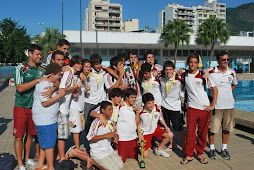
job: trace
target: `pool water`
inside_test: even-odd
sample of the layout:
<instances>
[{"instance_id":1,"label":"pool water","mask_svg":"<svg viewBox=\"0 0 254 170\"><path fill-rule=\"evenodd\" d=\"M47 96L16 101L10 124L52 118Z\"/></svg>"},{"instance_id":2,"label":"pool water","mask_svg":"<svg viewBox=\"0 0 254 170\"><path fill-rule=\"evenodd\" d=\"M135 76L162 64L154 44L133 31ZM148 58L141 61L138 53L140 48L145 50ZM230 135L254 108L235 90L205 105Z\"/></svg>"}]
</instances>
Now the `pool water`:
<instances>
[{"instance_id":1,"label":"pool water","mask_svg":"<svg viewBox=\"0 0 254 170\"><path fill-rule=\"evenodd\" d=\"M244 81L239 81L237 86L235 90L233 92L234 96L236 100L235 104L235 108L241 110L252 112L254 113L254 80L246 80Z\"/></svg>"}]
</instances>

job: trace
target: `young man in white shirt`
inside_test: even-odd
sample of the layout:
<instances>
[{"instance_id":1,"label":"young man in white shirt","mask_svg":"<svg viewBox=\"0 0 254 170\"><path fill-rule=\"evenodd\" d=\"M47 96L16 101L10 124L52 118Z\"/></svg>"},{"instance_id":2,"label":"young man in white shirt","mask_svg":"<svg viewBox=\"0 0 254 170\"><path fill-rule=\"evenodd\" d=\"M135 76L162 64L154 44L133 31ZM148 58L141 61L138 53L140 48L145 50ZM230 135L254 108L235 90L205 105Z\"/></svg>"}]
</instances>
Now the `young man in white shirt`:
<instances>
[{"instance_id":1,"label":"young man in white shirt","mask_svg":"<svg viewBox=\"0 0 254 170\"><path fill-rule=\"evenodd\" d=\"M211 117L211 120L209 126L209 134L208 132L210 147L210 151L209 155L211 159L217 159L215 152L214 141L215 133L218 133L222 123L222 146L221 153L224 159L230 159L231 157L227 149L227 145L229 138L229 133L233 131L234 127L234 104L233 91L236 87L238 83L237 77L236 76L236 72L232 69L228 68L229 61L229 57L227 52L220 52L217 57L218 66L206 70L209 71L210 77L216 85L218 89L218 95L217 102L215 106L215 110Z\"/></svg>"},{"instance_id":2,"label":"young man in white shirt","mask_svg":"<svg viewBox=\"0 0 254 170\"><path fill-rule=\"evenodd\" d=\"M141 87L143 92L142 94L150 93L153 94L154 98L155 98L154 103L160 106L161 106L161 93L160 82L156 77L152 76L151 67L152 67L151 64L147 63L143 63L141 67L141 71L143 76L143 78L141 82Z\"/></svg>"},{"instance_id":3,"label":"young man in white shirt","mask_svg":"<svg viewBox=\"0 0 254 170\"><path fill-rule=\"evenodd\" d=\"M70 62L70 71L68 71L64 72L59 88L59 90L63 89L67 93L60 100L59 112L58 117L58 148L59 152L60 162L65 159L66 159L65 154L65 140L67 140L69 136L69 120L68 122L69 114L69 109L72 96L74 90L76 90L81 87L82 83L75 84L74 79L74 74L77 74L82 68L82 58L79 56L73 56Z\"/></svg>"},{"instance_id":4,"label":"young man in white shirt","mask_svg":"<svg viewBox=\"0 0 254 170\"><path fill-rule=\"evenodd\" d=\"M199 57L195 54L192 53L187 59L187 63L189 66L189 70L184 72L182 76L182 80L187 92L187 100L188 110L186 115L187 119L187 130L185 150L185 154L186 158L183 159L180 163L184 165L193 160L194 150L195 149L197 153L197 158L201 164L206 164L209 162L202 156L205 147L207 143L206 140L208 131L208 127L210 118L210 111L214 109L217 99L218 90L213 82L210 78L203 78L201 72L197 69L199 62ZM204 87L206 85L213 90L214 98L211 105L207 94ZM196 137L196 127L198 127L198 132ZM195 141L198 136L198 142Z\"/></svg>"},{"instance_id":5,"label":"young man in white shirt","mask_svg":"<svg viewBox=\"0 0 254 170\"><path fill-rule=\"evenodd\" d=\"M117 150L120 157L122 157L123 162L125 163L127 158L138 159L138 155L137 134L137 126L139 122L137 122L136 118L137 116L135 115L139 114L139 106L137 105L134 106L136 99L137 94L136 90L132 88L128 88L125 92L125 101L123 105L120 105L117 124L116 125L116 132L119 136L118 144L116 144L116 146L115 150Z\"/></svg>"},{"instance_id":6,"label":"young man in white shirt","mask_svg":"<svg viewBox=\"0 0 254 170\"><path fill-rule=\"evenodd\" d=\"M101 62L102 64L102 59L100 55L96 54L92 54L90 58L91 65L92 69L90 71L90 75L88 80L87 80L90 87L90 89L86 95L85 102L85 106L84 111L85 119L86 121L90 110L99 103L106 99L106 93L104 87L105 82L103 77L106 73L105 67L102 67Z\"/></svg>"},{"instance_id":7,"label":"young man in white shirt","mask_svg":"<svg viewBox=\"0 0 254 170\"><path fill-rule=\"evenodd\" d=\"M111 103L107 101L102 101L101 104L100 111L101 109L102 114L107 121L107 125L106 126L102 126L99 119L97 118L93 121L91 126L87 135L87 138L90 143L90 149L91 147L90 154L91 158L95 160L101 166L106 169L119 170L123 167L123 163L121 158L119 156L113 149L111 145L111 141L113 140L113 142L117 143L119 136L114 132L113 125L109 118L112 117L113 109L112 105Z\"/></svg>"},{"instance_id":8,"label":"young man in white shirt","mask_svg":"<svg viewBox=\"0 0 254 170\"><path fill-rule=\"evenodd\" d=\"M164 119L168 127L170 127L170 122L172 123L174 131L177 131L179 136L183 151L184 153L185 147L185 136L183 128L184 122L183 118L183 114L181 112L181 96L183 88L183 86L181 82L181 78L175 73L175 67L173 62L171 61L165 61L163 67L163 71L161 72L165 73L159 78L160 80L162 96L162 110ZM167 150L171 150L172 148L172 143L168 146Z\"/></svg>"},{"instance_id":9,"label":"young man in white shirt","mask_svg":"<svg viewBox=\"0 0 254 170\"><path fill-rule=\"evenodd\" d=\"M62 67L64 66L64 53L62 51L58 50L57 50L52 54L51 63L55 63Z\"/></svg>"},{"instance_id":10,"label":"young man in white shirt","mask_svg":"<svg viewBox=\"0 0 254 170\"><path fill-rule=\"evenodd\" d=\"M147 93L142 96L142 101L144 104L144 106L142 110L137 116L137 122L140 122L140 125L138 127L139 139L145 138L143 139L146 141L144 154L144 158L148 158L148 149L152 147L152 146L151 142L153 138L156 138L162 141L159 146L155 149L154 154L159 156L168 157L171 155L167 153L163 149L163 148L168 142L172 143L173 139L173 134L170 129L166 124L164 119L163 118L162 112L159 106L154 103L154 98L152 94L151 93ZM158 125L158 120L164 127L164 128ZM140 128L143 132L143 138L140 133Z\"/></svg>"}]
</instances>

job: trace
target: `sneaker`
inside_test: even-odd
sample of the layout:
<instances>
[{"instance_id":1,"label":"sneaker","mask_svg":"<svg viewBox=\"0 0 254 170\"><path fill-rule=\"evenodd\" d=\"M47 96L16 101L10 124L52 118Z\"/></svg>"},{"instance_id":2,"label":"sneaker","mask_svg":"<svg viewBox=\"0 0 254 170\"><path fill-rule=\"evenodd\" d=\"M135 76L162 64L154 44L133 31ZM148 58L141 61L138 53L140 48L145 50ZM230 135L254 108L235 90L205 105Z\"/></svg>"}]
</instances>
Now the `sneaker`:
<instances>
[{"instance_id":1,"label":"sneaker","mask_svg":"<svg viewBox=\"0 0 254 170\"><path fill-rule=\"evenodd\" d=\"M22 166L21 166L16 170L26 170L26 168L23 164Z\"/></svg>"},{"instance_id":2,"label":"sneaker","mask_svg":"<svg viewBox=\"0 0 254 170\"><path fill-rule=\"evenodd\" d=\"M209 153L209 158L212 159L217 160L216 154L214 149L211 149Z\"/></svg>"},{"instance_id":3,"label":"sneaker","mask_svg":"<svg viewBox=\"0 0 254 170\"><path fill-rule=\"evenodd\" d=\"M231 158L231 157L227 149L223 149L225 150L221 150L221 154L223 158L227 160Z\"/></svg>"},{"instance_id":4,"label":"sneaker","mask_svg":"<svg viewBox=\"0 0 254 170\"><path fill-rule=\"evenodd\" d=\"M35 169L36 164L33 159L27 159L29 160L25 162L25 167L28 168Z\"/></svg>"},{"instance_id":5,"label":"sneaker","mask_svg":"<svg viewBox=\"0 0 254 170\"><path fill-rule=\"evenodd\" d=\"M170 154L163 150L164 149L158 150L157 151L157 147L154 152L154 154L159 156L166 157L170 157Z\"/></svg>"}]
</instances>

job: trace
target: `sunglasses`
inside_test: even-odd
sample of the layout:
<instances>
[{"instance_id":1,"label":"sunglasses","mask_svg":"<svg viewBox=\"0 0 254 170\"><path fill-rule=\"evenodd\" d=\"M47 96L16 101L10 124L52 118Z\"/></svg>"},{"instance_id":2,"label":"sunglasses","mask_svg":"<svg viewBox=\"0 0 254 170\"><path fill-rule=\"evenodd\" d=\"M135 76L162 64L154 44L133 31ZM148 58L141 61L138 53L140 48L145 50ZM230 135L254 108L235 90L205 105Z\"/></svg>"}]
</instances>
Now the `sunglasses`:
<instances>
[{"instance_id":1,"label":"sunglasses","mask_svg":"<svg viewBox=\"0 0 254 170\"><path fill-rule=\"evenodd\" d=\"M221 59L221 61L229 61L229 59Z\"/></svg>"}]
</instances>

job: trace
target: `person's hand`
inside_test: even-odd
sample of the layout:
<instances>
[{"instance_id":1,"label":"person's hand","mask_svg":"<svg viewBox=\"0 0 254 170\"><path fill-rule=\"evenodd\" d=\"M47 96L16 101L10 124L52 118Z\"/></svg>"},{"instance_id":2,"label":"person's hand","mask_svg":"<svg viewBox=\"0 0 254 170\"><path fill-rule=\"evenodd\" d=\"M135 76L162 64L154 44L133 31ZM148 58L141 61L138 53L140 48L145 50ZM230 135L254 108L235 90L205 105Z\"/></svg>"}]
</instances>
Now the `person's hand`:
<instances>
[{"instance_id":1,"label":"person's hand","mask_svg":"<svg viewBox=\"0 0 254 170\"><path fill-rule=\"evenodd\" d=\"M167 128L166 126L165 131L167 133L171 132L171 130L168 126Z\"/></svg>"},{"instance_id":2,"label":"person's hand","mask_svg":"<svg viewBox=\"0 0 254 170\"><path fill-rule=\"evenodd\" d=\"M87 76L82 72L81 71L80 76L81 81L82 81L86 82L87 80Z\"/></svg>"},{"instance_id":3,"label":"person's hand","mask_svg":"<svg viewBox=\"0 0 254 170\"><path fill-rule=\"evenodd\" d=\"M124 90L128 88L128 85L122 84L119 88L122 90Z\"/></svg>"},{"instance_id":4,"label":"person's hand","mask_svg":"<svg viewBox=\"0 0 254 170\"><path fill-rule=\"evenodd\" d=\"M91 91L90 90L90 85L87 85L85 88L85 92Z\"/></svg>"},{"instance_id":5,"label":"person's hand","mask_svg":"<svg viewBox=\"0 0 254 170\"><path fill-rule=\"evenodd\" d=\"M119 135L115 133L115 136L113 138L113 142L117 144L119 139Z\"/></svg>"},{"instance_id":6,"label":"person's hand","mask_svg":"<svg viewBox=\"0 0 254 170\"><path fill-rule=\"evenodd\" d=\"M60 98L64 96L65 94L65 90L64 89L60 89L58 92L58 94L60 97Z\"/></svg>"},{"instance_id":7,"label":"person's hand","mask_svg":"<svg viewBox=\"0 0 254 170\"><path fill-rule=\"evenodd\" d=\"M208 112L212 110L214 110L215 106L210 106L212 105L208 106L204 105L203 108L204 106L204 110L206 110Z\"/></svg>"},{"instance_id":8,"label":"person's hand","mask_svg":"<svg viewBox=\"0 0 254 170\"><path fill-rule=\"evenodd\" d=\"M201 77L205 78L208 78L210 75L208 71L203 71L204 75Z\"/></svg>"},{"instance_id":9,"label":"person's hand","mask_svg":"<svg viewBox=\"0 0 254 170\"><path fill-rule=\"evenodd\" d=\"M107 124L107 121L103 115L101 114L99 118L100 122L100 126L101 124L104 128Z\"/></svg>"},{"instance_id":10,"label":"person's hand","mask_svg":"<svg viewBox=\"0 0 254 170\"><path fill-rule=\"evenodd\" d=\"M73 93L73 97L76 98L80 95L79 94L78 90L75 90Z\"/></svg>"},{"instance_id":11,"label":"person's hand","mask_svg":"<svg viewBox=\"0 0 254 170\"><path fill-rule=\"evenodd\" d=\"M180 77L182 73L184 69L184 68L179 68L181 69L178 69L176 73L177 73Z\"/></svg>"},{"instance_id":12,"label":"person's hand","mask_svg":"<svg viewBox=\"0 0 254 170\"><path fill-rule=\"evenodd\" d=\"M138 136L139 140L144 140L143 134L142 136L139 132Z\"/></svg>"},{"instance_id":13,"label":"person's hand","mask_svg":"<svg viewBox=\"0 0 254 170\"><path fill-rule=\"evenodd\" d=\"M41 92L41 97L42 95L44 99L45 98L49 99L51 97L55 90L55 87L52 87L48 86L43 89L47 91Z\"/></svg>"},{"instance_id":14,"label":"person's hand","mask_svg":"<svg viewBox=\"0 0 254 170\"><path fill-rule=\"evenodd\" d=\"M154 71L153 72L153 76L156 77L161 73L156 70Z\"/></svg>"},{"instance_id":15,"label":"person's hand","mask_svg":"<svg viewBox=\"0 0 254 170\"><path fill-rule=\"evenodd\" d=\"M108 138L114 138L116 134L115 132L109 132L108 134Z\"/></svg>"},{"instance_id":16,"label":"person's hand","mask_svg":"<svg viewBox=\"0 0 254 170\"><path fill-rule=\"evenodd\" d=\"M82 85L83 84L81 80L80 82L77 83L78 88L80 88Z\"/></svg>"},{"instance_id":17,"label":"person's hand","mask_svg":"<svg viewBox=\"0 0 254 170\"><path fill-rule=\"evenodd\" d=\"M71 71L70 67L68 66L63 66L62 69L63 72L70 71Z\"/></svg>"},{"instance_id":18,"label":"person's hand","mask_svg":"<svg viewBox=\"0 0 254 170\"><path fill-rule=\"evenodd\" d=\"M125 69L123 68L119 70L119 78L122 78L123 77L125 73Z\"/></svg>"},{"instance_id":19,"label":"person's hand","mask_svg":"<svg viewBox=\"0 0 254 170\"><path fill-rule=\"evenodd\" d=\"M133 110L138 113L140 112L140 108L139 105L136 104Z\"/></svg>"}]
</instances>

